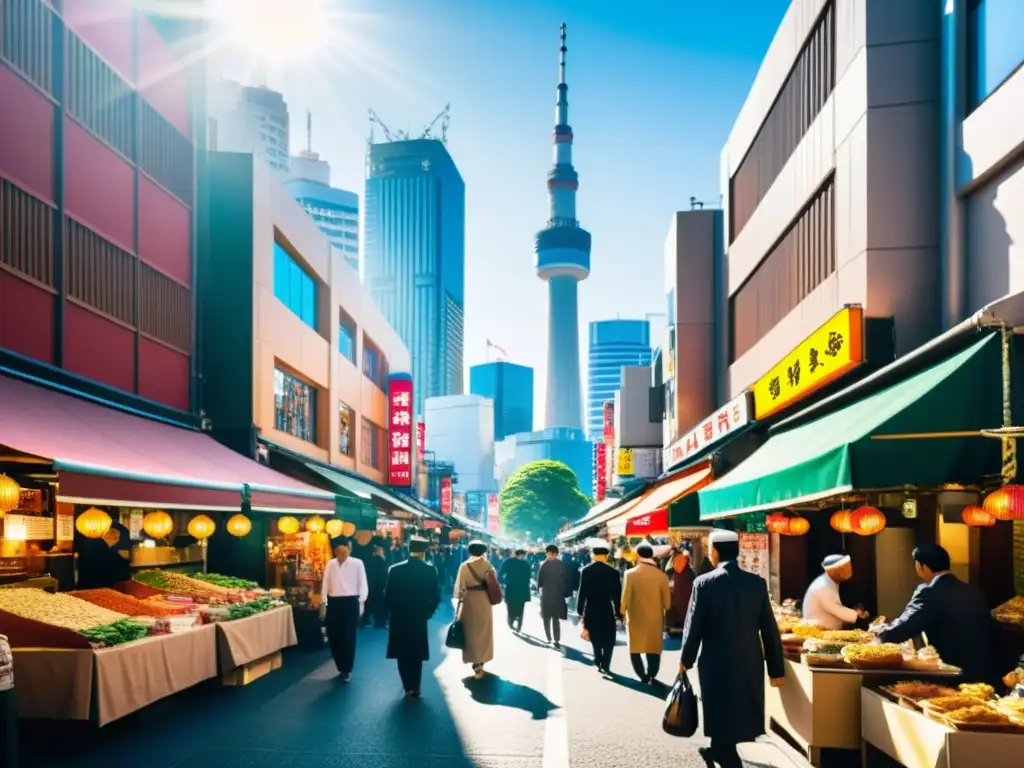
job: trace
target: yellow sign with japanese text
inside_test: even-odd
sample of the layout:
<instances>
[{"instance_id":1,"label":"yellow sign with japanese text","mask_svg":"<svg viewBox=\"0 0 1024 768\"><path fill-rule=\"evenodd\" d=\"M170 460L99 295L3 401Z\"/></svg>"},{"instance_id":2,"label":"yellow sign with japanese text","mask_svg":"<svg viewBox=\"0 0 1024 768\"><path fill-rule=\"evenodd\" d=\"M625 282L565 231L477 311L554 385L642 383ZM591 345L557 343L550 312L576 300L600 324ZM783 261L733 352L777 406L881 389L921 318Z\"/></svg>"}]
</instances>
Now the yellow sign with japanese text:
<instances>
[{"instance_id":1,"label":"yellow sign with japanese text","mask_svg":"<svg viewBox=\"0 0 1024 768\"><path fill-rule=\"evenodd\" d=\"M621 477L629 477L633 476L635 471L633 448L619 448L617 458L617 469L616 474Z\"/></svg>"},{"instance_id":2,"label":"yellow sign with japanese text","mask_svg":"<svg viewBox=\"0 0 1024 768\"><path fill-rule=\"evenodd\" d=\"M828 320L754 384L755 419L760 420L777 413L837 379L863 362L863 309L852 306L845 308Z\"/></svg>"}]
</instances>

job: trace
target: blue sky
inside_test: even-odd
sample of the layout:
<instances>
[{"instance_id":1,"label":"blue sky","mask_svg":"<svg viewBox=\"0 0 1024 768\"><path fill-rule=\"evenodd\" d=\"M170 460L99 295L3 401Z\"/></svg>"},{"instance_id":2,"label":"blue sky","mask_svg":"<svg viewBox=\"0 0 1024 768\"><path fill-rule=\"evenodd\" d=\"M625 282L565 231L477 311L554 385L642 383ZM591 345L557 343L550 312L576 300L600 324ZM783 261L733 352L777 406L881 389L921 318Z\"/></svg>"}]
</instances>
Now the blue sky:
<instances>
[{"instance_id":1,"label":"blue sky","mask_svg":"<svg viewBox=\"0 0 1024 768\"><path fill-rule=\"evenodd\" d=\"M310 60L276 66L266 71L267 84L284 92L291 114L293 152L305 147L305 110L313 112L313 148L332 164L332 184L363 194L367 109L372 108L390 128L419 131L450 101L449 149L465 179L467 199L465 349L466 369L485 360L487 338L507 350L510 360L535 368L537 426L542 421L546 349L546 289L533 270L532 239L549 215L544 176L550 167L560 22L568 23L569 118L575 134L574 162L580 175L577 216L593 236L592 274L580 287L581 353L585 388L587 322L664 311L663 247L671 212L688 209L690 196L713 204L719 201L719 155L724 142L789 0L644 0L632 3L581 0L329 0L337 10L326 45ZM244 79L245 67L234 66L235 76Z\"/></svg>"}]
</instances>

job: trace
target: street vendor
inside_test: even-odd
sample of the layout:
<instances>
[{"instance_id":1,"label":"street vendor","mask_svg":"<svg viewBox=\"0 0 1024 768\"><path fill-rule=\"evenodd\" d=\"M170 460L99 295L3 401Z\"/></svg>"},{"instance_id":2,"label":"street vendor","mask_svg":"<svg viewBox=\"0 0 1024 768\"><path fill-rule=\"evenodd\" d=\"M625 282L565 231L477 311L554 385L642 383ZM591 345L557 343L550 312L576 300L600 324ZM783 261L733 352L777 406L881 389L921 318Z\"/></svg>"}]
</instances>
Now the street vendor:
<instances>
[{"instance_id":1,"label":"street vendor","mask_svg":"<svg viewBox=\"0 0 1024 768\"><path fill-rule=\"evenodd\" d=\"M842 603L839 590L839 584L850 580L853 575L852 559L847 555L829 555L821 562L824 572L813 581L805 594L803 602L803 619L816 621L825 630L841 629L844 624L854 624L858 619L867 618L868 612L845 607Z\"/></svg>"}]
</instances>

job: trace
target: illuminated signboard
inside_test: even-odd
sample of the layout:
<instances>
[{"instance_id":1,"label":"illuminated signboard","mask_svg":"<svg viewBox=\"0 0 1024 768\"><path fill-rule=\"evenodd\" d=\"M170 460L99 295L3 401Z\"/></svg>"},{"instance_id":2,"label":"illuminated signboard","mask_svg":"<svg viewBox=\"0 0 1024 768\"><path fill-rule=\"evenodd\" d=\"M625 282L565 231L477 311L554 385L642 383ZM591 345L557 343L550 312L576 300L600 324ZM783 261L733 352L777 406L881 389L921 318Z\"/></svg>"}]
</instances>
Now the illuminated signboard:
<instances>
[{"instance_id":1,"label":"illuminated signboard","mask_svg":"<svg viewBox=\"0 0 1024 768\"><path fill-rule=\"evenodd\" d=\"M848 372L863 362L863 310L859 307L847 307L828 320L754 384L755 419L760 420L772 415L795 403Z\"/></svg>"},{"instance_id":2,"label":"illuminated signboard","mask_svg":"<svg viewBox=\"0 0 1024 768\"><path fill-rule=\"evenodd\" d=\"M440 509L443 514L447 515L451 514L453 498L452 489L452 477L442 477L440 483Z\"/></svg>"},{"instance_id":3,"label":"illuminated signboard","mask_svg":"<svg viewBox=\"0 0 1024 768\"><path fill-rule=\"evenodd\" d=\"M607 486L606 466L607 458L607 446L602 443L594 443L594 501L599 502L604 500L606 496Z\"/></svg>"},{"instance_id":4,"label":"illuminated signboard","mask_svg":"<svg viewBox=\"0 0 1024 768\"><path fill-rule=\"evenodd\" d=\"M632 477L634 474L634 454L632 448L619 448L617 456L617 465L616 474L620 477Z\"/></svg>"},{"instance_id":5,"label":"illuminated signboard","mask_svg":"<svg viewBox=\"0 0 1024 768\"><path fill-rule=\"evenodd\" d=\"M606 445L610 445L614 444L615 431L614 424L614 401L606 401L603 406L603 437Z\"/></svg>"},{"instance_id":6,"label":"illuminated signboard","mask_svg":"<svg viewBox=\"0 0 1024 768\"><path fill-rule=\"evenodd\" d=\"M417 423L416 439L417 457L418 462L425 462L425 423L421 421Z\"/></svg>"},{"instance_id":7,"label":"illuminated signboard","mask_svg":"<svg viewBox=\"0 0 1024 768\"><path fill-rule=\"evenodd\" d=\"M500 533L500 511L499 494L487 494L487 516L488 530L492 533Z\"/></svg>"},{"instance_id":8,"label":"illuminated signboard","mask_svg":"<svg viewBox=\"0 0 1024 768\"><path fill-rule=\"evenodd\" d=\"M388 435L388 476L390 485L410 487L412 482L413 436L413 383L410 376L402 374L392 374L388 380L389 422Z\"/></svg>"},{"instance_id":9,"label":"illuminated signboard","mask_svg":"<svg viewBox=\"0 0 1024 768\"><path fill-rule=\"evenodd\" d=\"M748 393L744 393L715 411L695 427L663 451L663 465L666 470L700 453L751 421Z\"/></svg>"}]
</instances>

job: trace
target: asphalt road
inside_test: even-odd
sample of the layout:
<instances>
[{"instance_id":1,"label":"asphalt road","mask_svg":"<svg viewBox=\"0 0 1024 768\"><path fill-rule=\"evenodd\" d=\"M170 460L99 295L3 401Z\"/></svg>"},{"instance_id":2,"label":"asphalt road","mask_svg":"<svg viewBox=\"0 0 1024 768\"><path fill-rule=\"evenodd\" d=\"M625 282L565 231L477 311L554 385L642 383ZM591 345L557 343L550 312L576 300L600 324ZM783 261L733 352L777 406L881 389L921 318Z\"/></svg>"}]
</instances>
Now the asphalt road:
<instances>
[{"instance_id":1,"label":"asphalt road","mask_svg":"<svg viewBox=\"0 0 1024 768\"><path fill-rule=\"evenodd\" d=\"M425 668L422 700L404 700L395 664L385 659L386 631L365 628L360 634L356 670L351 684L340 683L327 652L287 652L283 668L243 688L224 688L215 680L160 703L97 731L38 724L23 729L23 768L47 768L51 766L177 768L338 768L356 766L371 768L620 768L686 768L705 765L696 750L707 743L701 738L682 740L664 735L660 726L666 688L652 689L634 679L625 646L616 649L612 679L603 678L590 663L589 647L569 621L563 625L563 651L556 652L537 639L543 633L535 602L527 611L524 637L516 637L504 625L504 606L495 609L495 659L485 680L475 681L458 653L444 650L441 641L452 610L447 605L433 623L433 658ZM750 765L793 766L771 747L756 746ZM678 648L666 650L661 678L671 683L678 660Z\"/></svg>"}]
</instances>

